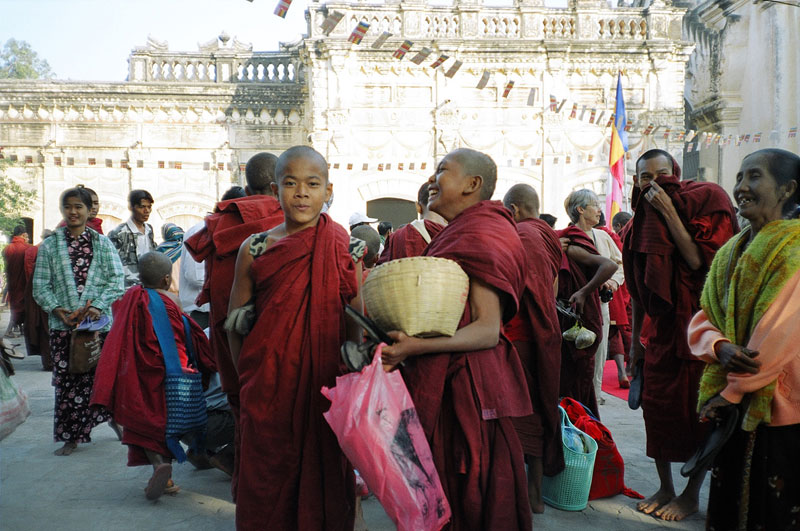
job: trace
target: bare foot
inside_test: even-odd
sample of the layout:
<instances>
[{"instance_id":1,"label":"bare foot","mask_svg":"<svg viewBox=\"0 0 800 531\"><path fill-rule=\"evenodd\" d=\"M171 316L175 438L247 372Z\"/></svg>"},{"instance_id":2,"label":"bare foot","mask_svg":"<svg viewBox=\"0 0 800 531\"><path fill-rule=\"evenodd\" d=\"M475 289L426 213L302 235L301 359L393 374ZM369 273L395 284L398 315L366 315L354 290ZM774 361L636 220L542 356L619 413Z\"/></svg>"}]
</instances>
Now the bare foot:
<instances>
[{"instance_id":1,"label":"bare foot","mask_svg":"<svg viewBox=\"0 0 800 531\"><path fill-rule=\"evenodd\" d=\"M162 463L154 467L154 471L152 476L149 481L147 486L144 490L148 500L157 500L165 491L171 478L172 468L170 464L166 463Z\"/></svg>"},{"instance_id":2,"label":"bare foot","mask_svg":"<svg viewBox=\"0 0 800 531\"><path fill-rule=\"evenodd\" d=\"M675 498L675 493L662 490L658 490L655 494L648 498L637 503L637 510L646 514L650 514L667 504Z\"/></svg>"},{"instance_id":3,"label":"bare foot","mask_svg":"<svg viewBox=\"0 0 800 531\"><path fill-rule=\"evenodd\" d=\"M657 510L654 515L666 521L679 521L692 514L696 513L699 509L699 501L684 493L679 496L674 498L668 503Z\"/></svg>"},{"instance_id":4,"label":"bare foot","mask_svg":"<svg viewBox=\"0 0 800 531\"><path fill-rule=\"evenodd\" d=\"M67 442L60 448L54 451L54 455L59 456L69 456L77 448L77 444L73 442Z\"/></svg>"}]
</instances>

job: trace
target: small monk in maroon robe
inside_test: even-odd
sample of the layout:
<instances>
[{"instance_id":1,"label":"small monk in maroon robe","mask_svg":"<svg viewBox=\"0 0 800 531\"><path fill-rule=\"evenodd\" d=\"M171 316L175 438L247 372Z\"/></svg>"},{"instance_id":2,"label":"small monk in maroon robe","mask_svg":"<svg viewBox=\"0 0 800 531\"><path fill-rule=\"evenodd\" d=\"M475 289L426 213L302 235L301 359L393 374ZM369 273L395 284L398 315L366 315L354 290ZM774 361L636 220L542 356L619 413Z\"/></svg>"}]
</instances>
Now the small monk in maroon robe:
<instances>
[{"instance_id":1,"label":"small monk in maroon robe","mask_svg":"<svg viewBox=\"0 0 800 531\"><path fill-rule=\"evenodd\" d=\"M8 337L15 337L12 332L13 328L20 326L24 323L25 309L25 293L27 285L24 266L24 259L26 251L30 247L28 234L24 226L20 225L14 228L11 241L3 250L3 256L5 263L8 297L11 315L7 329L4 335Z\"/></svg>"},{"instance_id":2,"label":"small monk in maroon robe","mask_svg":"<svg viewBox=\"0 0 800 531\"><path fill-rule=\"evenodd\" d=\"M29 247L25 252L24 263L26 280L25 305L25 332L26 350L29 355L41 355L42 366L44 370L51 371L53 366L49 342L49 322L47 313L38 305L33 297L33 276L39 245ZM51 230L45 229L42 233L42 241L54 234Z\"/></svg>"},{"instance_id":3,"label":"small monk in maroon robe","mask_svg":"<svg viewBox=\"0 0 800 531\"><path fill-rule=\"evenodd\" d=\"M532 411L525 374L517 353L502 332L503 323L509 321L517 311L525 283L525 253L510 212L499 202L490 201L496 185L497 169L491 157L470 149L457 149L443 158L430 182L428 207L449 222L428 247L423 255L455 260L470 278L468 300L457 331L453 337L417 338L396 330L390 333L396 343L383 349L383 361L388 371L405 361L401 370L431 448L435 464L452 511L451 530L475 529L527 530L532 527L522 446L511 418L529 416Z\"/></svg>"},{"instance_id":4,"label":"small monk in maroon robe","mask_svg":"<svg viewBox=\"0 0 800 531\"><path fill-rule=\"evenodd\" d=\"M705 364L690 353L687 336L688 323L699 309L699 301L706 275L716 252L738 229L734 208L726 192L716 184L680 181L680 168L669 153L661 150L649 150L637 160L632 203L635 212L626 229L623 241L623 263L632 306L632 340L629 363L635 370L637 361L644 358L644 374L642 403L647 439L647 455L655 460L661 486L653 496L637 504L638 510L668 520L680 520L699 510L699 492L706 472L702 470L690 478L682 494L676 497L670 463L688 461L706 435L695 411L700 378ZM645 314L651 321L646 349L641 342L641 332Z\"/></svg>"},{"instance_id":5,"label":"small monk in maroon robe","mask_svg":"<svg viewBox=\"0 0 800 531\"><path fill-rule=\"evenodd\" d=\"M504 332L516 349L524 368L533 409L532 416L512 419L525 453L528 470L528 486L531 509L536 514L544 511L541 489L543 473L553 477L564 468L563 447L561 441L560 416L558 411L561 358L561 334L555 302L558 274L562 259L561 244L555 231L544 221L539 219L539 198L537 192L528 184L518 184L511 187L503 199L504 206L512 212L526 254L525 285L518 314L504 327Z\"/></svg>"},{"instance_id":6,"label":"small monk in maroon robe","mask_svg":"<svg viewBox=\"0 0 800 531\"><path fill-rule=\"evenodd\" d=\"M428 209L429 183L425 182L419 189L416 210L421 219L417 219L393 232L385 243L384 249L377 261L377 265L396 259L410 257L421 256L423 252L432 239L443 229L446 222L442 217Z\"/></svg>"},{"instance_id":7,"label":"small monk in maroon robe","mask_svg":"<svg viewBox=\"0 0 800 531\"><path fill-rule=\"evenodd\" d=\"M276 166L276 182L272 187L283 209L285 222L244 242L239 251L229 311L229 340L234 363L239 372L241 408L240 413L241 442L236 522L238 530L351 530L354 524L355 482L353 472L323 414L331 405L320 393L322 386L332 387L341 367L340 347L347 337L358 341L360 331L357 327L346 330L344 309L358 294L357 270L348 250L350 239L345 230L320 211L333 193L325 159L310 147L296 146L281 154ZM245 307L254 297L254 324L247 324Z\"/></svg>"},{"instance_id":8,"label":"small monk in maroon robe","mask_svg":"<svg viewBox=\"0 0 800 531\"><path fill-rule=\"evenodd\" d=\"M160 317L151 313L149 308L151 288L162 300L174 337L179 361L184 372L202 372L205 386L216 369L210 346L204 332L196 323L183 313L177 295L170 293L172 262L161 252L148 252L139 258L140 285L132 286L119 302L112 327L106 339L96 371L91 401L92 405L104 406L112 413L117 423L123 427L121 441L128 446L128 466L153 466L153 473L145 490L147 499L155 500L164 493L175 493L180 489L172 481L172 459L176 457L168 447L166 439L167 409L164 384L166 371L164 355L154 328L154 320ZM189 339L196 365L190 365L187 352ZM191 337L187 338L184 317L188 320ZM205 408L205 397L200 397Z\"/></svg>"},{"instance_id":9,"label":"small monk in maroon robe","mask_svg":"<svg viewBox=\"0 0 800 531\"><path fill-rule=\"evenodd\" d=\"M269 153L260 153L251 157L245 168L246 180L245 197L218 202L214 213L206 217L205 227L185 241L186 248L196 261L205 263L206 273L203 287L197 300L197 306L210 302L209 326L211 330L210 341L216 357L223 391L227 394L236 425L234 446L238 449L239 389L239 378L232 361L224 325L228 310L231 290L233 285L237 253L243 242L253 234L262 232L274 227L283 221L283 214L271 188L274 181L276 156ZM238 460L234 451L233 475L231 488L234 501L236 501Z\"/></svg>"}]
</instances>

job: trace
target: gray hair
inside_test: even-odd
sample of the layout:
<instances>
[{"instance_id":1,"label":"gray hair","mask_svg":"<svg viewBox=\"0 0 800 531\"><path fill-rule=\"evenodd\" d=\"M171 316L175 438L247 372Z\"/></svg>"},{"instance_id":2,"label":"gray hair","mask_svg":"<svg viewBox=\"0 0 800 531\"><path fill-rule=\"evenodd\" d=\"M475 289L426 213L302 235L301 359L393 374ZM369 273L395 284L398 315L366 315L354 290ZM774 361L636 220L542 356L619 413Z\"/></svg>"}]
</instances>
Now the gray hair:
<instances>
[{"instance_id":1,"label":"gray hair","mask_svg":"<svg viewBox=\"0 0 800 531\"><path fill-rule=\"evenodd\" d=\"M565 200L564 207L570 219L573 223L577 223L580 218L580 213L578 212L578 208L585 208L592 203L599 203L599 198L594 192L588 189L582 189L571 192Z\"/></svg>"}]
</instances>

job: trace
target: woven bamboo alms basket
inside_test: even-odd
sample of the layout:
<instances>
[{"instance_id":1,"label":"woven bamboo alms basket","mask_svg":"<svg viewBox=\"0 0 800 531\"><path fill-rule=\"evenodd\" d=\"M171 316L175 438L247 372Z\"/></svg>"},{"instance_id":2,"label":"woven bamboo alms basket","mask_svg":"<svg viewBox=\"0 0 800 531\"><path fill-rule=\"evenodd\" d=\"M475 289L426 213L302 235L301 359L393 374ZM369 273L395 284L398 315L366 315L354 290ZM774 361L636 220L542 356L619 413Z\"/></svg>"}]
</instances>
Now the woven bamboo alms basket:
<instances>
[{"instance_id":1,"label":"woven bamboo alms basket","mask_svg":"<svg viewBox=\"0 0 800 531\"><path fill-rule=\"evenodd\" d=\"M455 261L432 257L413 257L390 261L372 269L363 286L363 296L369 316L385 331L400 330L411 336L426 337L454 335L464 310L469 290L468 276Z\"/></svg>"}]
</instances>

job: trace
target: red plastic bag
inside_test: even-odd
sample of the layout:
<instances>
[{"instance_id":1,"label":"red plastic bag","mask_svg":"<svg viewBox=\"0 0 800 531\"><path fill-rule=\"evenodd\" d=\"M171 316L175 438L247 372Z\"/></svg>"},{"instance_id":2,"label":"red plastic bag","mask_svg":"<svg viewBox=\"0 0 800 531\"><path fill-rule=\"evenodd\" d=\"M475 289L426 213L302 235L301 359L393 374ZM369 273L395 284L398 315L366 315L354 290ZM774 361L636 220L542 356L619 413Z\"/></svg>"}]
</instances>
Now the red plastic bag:
<instances>
[{"instance_id":1,"label":"red plastic bag","mask_svg":"<svg viewBox=\"0 0 800 531\"><path fill-rule=\"evenodd\" d=\"M337 377L334 389L323 387L321 391L332 403L330 410L323 414L335 434L344 453L359 472L399 530L439 530L450 520L451 512L432 459L432 455L413 403L399 371L385 372L380 361L382 345L377 349L372 363L360 372Z\"/></svg>"},{"instance_id":2,"label":"red plastic bag","mask_svg":"<svg viewBox=\"0 0 800 531\"><path fill-rule=\"evenodd\" d=\"M586 433L596 441L598 448L595 460L592 482L589 496L589 500L609 497L621 493L629 497L640 499L645 497L624 485L624 461L617 448L610 431L581 403L569 397L561 398L560 406L565 409L570 420L577 428Z\"/></svg>"}]
</instances>

